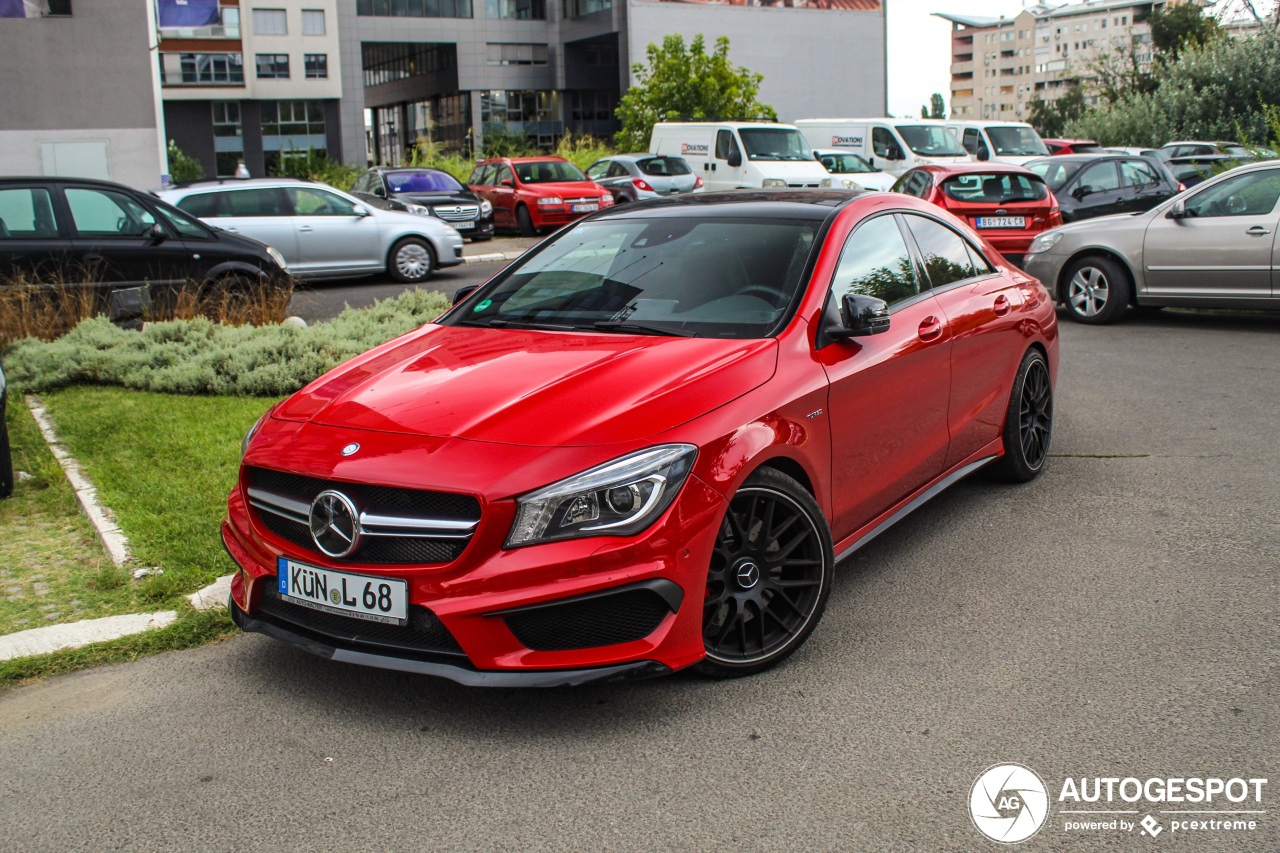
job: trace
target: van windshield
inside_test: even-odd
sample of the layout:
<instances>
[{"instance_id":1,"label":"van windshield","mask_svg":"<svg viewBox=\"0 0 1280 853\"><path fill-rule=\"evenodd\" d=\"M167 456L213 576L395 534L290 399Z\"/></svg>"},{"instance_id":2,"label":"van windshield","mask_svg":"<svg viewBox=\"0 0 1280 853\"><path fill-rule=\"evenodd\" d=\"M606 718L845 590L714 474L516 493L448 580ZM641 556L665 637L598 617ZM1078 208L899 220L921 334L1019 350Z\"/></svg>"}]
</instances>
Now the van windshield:
<instances>
[{"instance_id":1,"label":"van windshield","mask_svg":"<svg viewBox=\"0 0 1280 853\"><path fill-rule=\"evenodd\" d=\"M749 160L787 160L808 161L813 159L811 151L803 136L795 128L756 128L740 129L739 132Z\"/></svg>"},{"instance_id":2,"label":"van windshield","mask_svg":"<svg viewBox=\"0 0 1280 853\"><path fill-rule=\"evenodd\" d=\"M829 172L838 174L855 173L873 173L878 171L860 156L848 153L832 152L820 152L816 157Z\"/></svg>"},{"instance_id":3,"label":"van windshield","mask_svg":"<svg viewBox=\"0 0 1280 853\"><path fill-rule=\"evenodd\" d=\"M944 156L965 156L967 153L953 134L942 126L918 125L897 125L896 129L911 150L917 155L933 157Z\"/></svg>"},{"instance_id":4,"label":"van windshield","mask_svg":"<svg viewBox=\"0 0 1280 853\"><path fill-rule=\"evenodd\" d=\"M1011 126L1007 127L987 127L986 131L994 147L996 156L1048 156L1049 152L1041 139L1035 131L1028 127Z\"/></svg>"}]
</instances>

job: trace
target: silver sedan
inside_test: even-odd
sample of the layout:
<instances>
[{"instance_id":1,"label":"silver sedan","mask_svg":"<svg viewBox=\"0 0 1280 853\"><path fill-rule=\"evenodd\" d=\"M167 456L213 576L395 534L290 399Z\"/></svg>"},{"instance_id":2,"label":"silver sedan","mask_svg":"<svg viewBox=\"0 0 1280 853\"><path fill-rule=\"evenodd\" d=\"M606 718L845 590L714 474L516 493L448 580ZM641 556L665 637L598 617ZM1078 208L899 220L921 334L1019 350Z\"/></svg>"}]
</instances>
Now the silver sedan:
<instances>
[{"instance_id":1,"label":"silver sedan","mask_svg":"<svg viewBox=\"0 0 1280 853\"><path fill-rule=\"evenodd\" d=\"M1073 223L1042 233L1032 243L1025 257L1025 271L1041 280L1072 318L1084 323L1101 324L1117 321L1129 306L1184 306L1251 309L1280 309L1280 246L1275 239L1280 219L1280 161L1268 161L1242 166L1217 176L1143 213L1102 217Z\"/></svg>"}]
</instances>

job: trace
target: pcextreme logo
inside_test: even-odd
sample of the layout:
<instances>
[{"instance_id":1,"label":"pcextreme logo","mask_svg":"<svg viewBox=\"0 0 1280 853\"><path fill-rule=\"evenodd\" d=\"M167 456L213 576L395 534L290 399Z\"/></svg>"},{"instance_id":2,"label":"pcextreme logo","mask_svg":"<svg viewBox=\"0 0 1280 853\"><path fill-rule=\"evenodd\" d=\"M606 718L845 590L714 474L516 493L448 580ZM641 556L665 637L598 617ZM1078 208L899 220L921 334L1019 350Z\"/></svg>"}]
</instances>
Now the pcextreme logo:
<instances>
[{"instance_id":1,"label":"pcextreme logo","mask_svg":"<svg viewBox=\"0 0 1280 853\"><path fill-rule=\"evenodd\" d=\"M1019 763L1000 763L986 769L975 781L969 795L969 811L974 827L989 840L1007 845L1029 840L1048 825L1059 831L1074 834L1134 834L1152 841L1167 830L1170 837L1192 833L1219 836L1225 833L1256 832L1266 813L1263 802L1267 778L1239 776L1220 777L1190 776L1139 778L1135 776L1066 777L1058 788L1057 802L1051 805L1045 781L1034 771Z\"/></svg>"}]
</instances>

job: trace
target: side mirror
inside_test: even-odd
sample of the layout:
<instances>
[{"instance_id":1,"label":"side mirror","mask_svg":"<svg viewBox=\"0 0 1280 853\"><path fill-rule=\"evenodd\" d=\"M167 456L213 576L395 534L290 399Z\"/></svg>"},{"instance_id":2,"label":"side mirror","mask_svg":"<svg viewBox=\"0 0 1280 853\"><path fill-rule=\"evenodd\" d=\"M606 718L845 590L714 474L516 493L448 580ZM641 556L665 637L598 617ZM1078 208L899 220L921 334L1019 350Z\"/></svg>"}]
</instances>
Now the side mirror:
<instances>
[{"instance_id":1,"label":"side mirror","mask_svg":"<svg viewBox=\"0 0 1280 853\"><path fill-rule=\"evenodd\" d=\"M1071 196L1078 201L1089 195L1093 192L1092 188L1087 186L1079 186L1071 191Z\"/></svg>"},{"instance_id":2,"label":"side mirror","mask_svg":"<svg viewBox=\"0 0 1280 853\"><path fill-rule=\"evenodd\" d=\"M1168 219L1180 220L1187 217L1185 202L1182 200L1177 200L1171 207L1166 216Z\"/></svg>"},{"instance_id":3,"label":"side mirror","mask_svg":"<svg viewBox=\"0 0 1280 853\"><path fill-rule=\"evenodd\" d=\"M890 319L887 303L881 299L857 294L846 294L837 306L829 299L824 314L824 319L817 336L817 348L821 349L833 341L882 333L890 329Z\"/></svg>"},{"instance_id":4,"label":"side mirror","mask_svg":"<svg viewBox=\"0 0 1280 853\"><path fill-rule=\"evenodd\" d=\"M513 187L513 181L510 179L503 179L500 183L501 186L508 187Z\"/></svg>"},{"instance_id":5,"label":"side mirror","mask_svg":"<svg viewBox=\"0 0 1280 853\"><path fill-rule=\"evenodd\" d=\"M887 147L885 159L895 161L904 159L903 153L900 147L895 144Z\"/></svg>"},{"instance_id":6,"label":"side mirror","mask_svg":"<svg viewBox=\"0 0 1280 853\"><path fill-rule=\"evenodd\" d=\"M735 168L741 166L742 162L741 152L735 149L730 151L726 157L726 161L729 166Z\"/></svg>"},{"instance_id":7,"label":"side mirror","mask_svg":"<svg viewBox=\"0 0 1280 853\"><path fill-rule=\"evenodd\" d=\"M362 218L366 217L370 217L372 214L368 208L361 206L354 207L355 215Z\"/></svg>"},{"instance_id":8,"label":"side mirror","mask_svg":"<svg viewBox=\"0 0 1280 853\"><path fill-rule=\"evenodd\" d=\"M481 286L478 284L471 284L459 288L455 293L453 297L452 304L457 305L468 297L477 290Z\"/></svg>"},{"instance_id":9,"label":"side mirror","mask_svg":"<svg viewBox=\"0 0 1280 853\"><path fill-rule=\"evenodd\" d=\"M382 184L374 187L372 191L372 195L381 198L386 198L386 191Z\"/></svg>"},{"instance_id":10,"label":"side mirror","mask_svg":"<svg viewBox=\"0 0 1280 853\"><path fill-rule=\"evenodd\" d=\"M976 153L977 160L985 162L990 160L990 150L985 146L980 146Z\"/></svg>"},{"instance_id":11,"label":"side mirror","mask_svg":"<svg viewBox=\"0 0 1280 853\"><path fill-rule=\"evenodd\" d=\"M167 239L168 235L163 226L158 223L152 225L148 232L148 237L157 242L161 242Z\"/></svg>"}]
</instances>

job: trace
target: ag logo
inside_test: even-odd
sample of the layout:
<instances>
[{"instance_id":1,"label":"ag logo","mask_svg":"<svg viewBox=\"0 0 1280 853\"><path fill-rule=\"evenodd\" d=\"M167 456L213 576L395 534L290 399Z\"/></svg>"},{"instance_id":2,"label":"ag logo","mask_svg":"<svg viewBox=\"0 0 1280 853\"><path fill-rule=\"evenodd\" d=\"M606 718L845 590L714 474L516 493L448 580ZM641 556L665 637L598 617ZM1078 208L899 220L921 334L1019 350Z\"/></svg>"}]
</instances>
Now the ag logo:
<instances>
[{"instance_id":1,"label":"ag logo","mask_svg":"<svg viewBox=\"0 0 1280 853\"><path fill-rule=\"evenodd\" d=\"M1044 824L1048 811L1048 797L1044 783L1035 772L1019 764L998 764L987 769L976 780L970 793L969 808L971 818L976 828L989 839L1002 843L1015 843L1027 840L1036 834Z\"/></svg>"}]
</instances>

